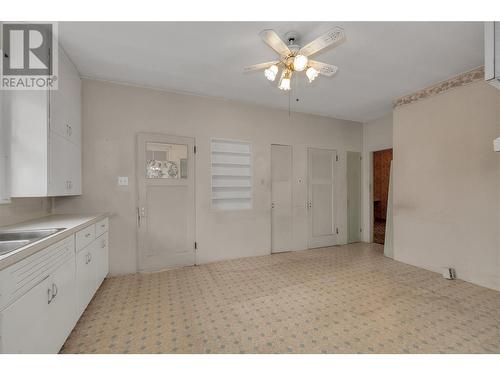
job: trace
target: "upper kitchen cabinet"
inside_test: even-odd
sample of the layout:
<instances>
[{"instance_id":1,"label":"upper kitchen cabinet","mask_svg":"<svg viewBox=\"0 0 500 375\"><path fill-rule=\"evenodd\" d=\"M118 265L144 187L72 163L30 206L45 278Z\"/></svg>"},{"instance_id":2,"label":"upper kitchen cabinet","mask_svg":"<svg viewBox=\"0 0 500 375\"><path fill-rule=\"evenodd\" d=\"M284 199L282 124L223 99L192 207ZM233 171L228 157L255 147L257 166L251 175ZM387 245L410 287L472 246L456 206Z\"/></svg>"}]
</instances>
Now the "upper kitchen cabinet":
<instances>
[{"instance_id":1,"label":"upper kitchen cabinet","mask_svg":"<svg viewBox=\"0 0 500 375\"><path fill-rule=\"evenodd\" d=\"M59 47L58 72L57 71L58 88L44 91L10 91L7 100L7 118L11 126L11 197L56 196L81 195L81 82L78 72L61 47Z\"/></svg>"}]
</instances>

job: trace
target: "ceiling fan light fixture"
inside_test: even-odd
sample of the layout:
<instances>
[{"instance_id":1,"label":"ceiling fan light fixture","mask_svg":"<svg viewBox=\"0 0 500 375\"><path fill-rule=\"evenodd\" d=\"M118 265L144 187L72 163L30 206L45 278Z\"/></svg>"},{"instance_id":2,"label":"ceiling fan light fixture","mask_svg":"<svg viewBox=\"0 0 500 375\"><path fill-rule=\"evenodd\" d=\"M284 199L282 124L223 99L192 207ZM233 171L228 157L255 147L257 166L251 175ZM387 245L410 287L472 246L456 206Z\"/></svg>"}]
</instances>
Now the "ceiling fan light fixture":
<instances>
[{"instance_id":1,"label":"ceiling fan light fixture","mask_svg":"<svg viewBox=\"0 0 500 375\"><path fill-rule=\"evenodd\" d=\"M308 77L310 84L316 78L318 77L319 73L315 68L311 67L309 67L306 72L306 76Z\"/></svg>"},{"instance_id":2,"label":"ceiling fan light fixture","mask_svg":"<svg viewBox=\"0 0 500 375\"><path fill-rule=\"evenodd\" d=\"M293 69L296 71L302 71L307 67L308 59L306 56L299 54L295 56L293 62Z\"/></svg>"},{"instance_id":3,"label":"ceiling fan light fixture","mask_svg":"<svg viewBox=\"0 0 500 375\"><path fill-rule=\"evenodd\" d=\"M276 78L278 72L278 68L275 64L269 67L270 68L265 69L264 74L265 72L265 77L270 81L274 81Z\"/></svg>"},{"instance_id":4,"label":"ceiling fan light fixture","mask_svg":"<svg viewBox=\"0 0 500 375\"><path fill-rule=\"evenodd\" d=\"M284 70L278 87L280 88L278 89L285 91L289 91L291 88L290 80L291 82L292 71L288 68Z\"/></svg>"},{"instance_id":5,"label":"ceiling fan light fixture","mask_svg":"<svg viewBox=\"0 0 500 375\"><path fill-rule=\"evenodd\" d=\"M343 29L339 27L334 27L304 46L297 44L298 37L297 33L292 31L285 34L287 44L275 31L270 29L262 30L259 34L263 42L272 48L279 56L279 60L270 61L245 67L243 72L250 72L264 70L264 74L267 80L275 82L278 74L280 74L280 78L277 85L279 89L287 91L291 90L291 79L295 71L299 73L304 72L310 82L314 81L320 74L327 77L331 77L338 71L338 67L322 62L309 59L309 57L321 51L330 46L337 45L345 40L345 34Z\"/></svg>"}]
</instances>

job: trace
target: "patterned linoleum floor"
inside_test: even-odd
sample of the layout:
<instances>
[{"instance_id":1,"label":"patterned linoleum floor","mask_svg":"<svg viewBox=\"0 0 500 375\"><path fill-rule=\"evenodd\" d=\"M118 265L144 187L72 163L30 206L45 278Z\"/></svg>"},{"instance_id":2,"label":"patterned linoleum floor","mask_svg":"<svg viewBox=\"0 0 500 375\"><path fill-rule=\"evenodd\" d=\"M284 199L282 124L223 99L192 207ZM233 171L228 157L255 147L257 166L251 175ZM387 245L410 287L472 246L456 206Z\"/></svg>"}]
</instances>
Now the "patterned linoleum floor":
<instances>
[{"instance_id":1,"label":"patterned linoleum floor","mask_svg":"<svg viewBox=\"0 0 500 375\"><path fill-rule=\"evenodd\" d=\"M371 244L353 244L343 246L240 259L149 274L138 274L107 279L96 294L62 349L61 353L500 353L500 293L465 282L443 280L440 275L384 258L381 245Z\"/></svg>"}]
</instances>

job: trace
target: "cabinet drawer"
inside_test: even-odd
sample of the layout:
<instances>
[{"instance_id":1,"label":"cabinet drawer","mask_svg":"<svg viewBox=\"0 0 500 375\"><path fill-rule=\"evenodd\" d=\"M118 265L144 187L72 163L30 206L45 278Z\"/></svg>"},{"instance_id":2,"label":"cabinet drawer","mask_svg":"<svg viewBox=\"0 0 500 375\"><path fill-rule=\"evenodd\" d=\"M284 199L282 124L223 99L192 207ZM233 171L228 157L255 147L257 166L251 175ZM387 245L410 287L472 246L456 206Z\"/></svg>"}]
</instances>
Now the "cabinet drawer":
<instances>
[{"instance_id":1,"label":"cabinet drawer","mask_svg":"<svg viewBox=\"0 0 500 375\"><path fill-rule=\"evenodd\" d=\"M95 225L93 224L76 233L76 252L78 252L91 243L95 238Z\"/></svg>"},{"instance_id":2,"label":"cabinet drawer","mask_svg":"<svg viewBox=\"0 0 500 375\"><path fill-rule=\"evenodd\" d=\"M106 218L96 223L96 238L100 236L106 232L108 232L108 224L109 226L108 218Z\"/></svg>"},{"instance_id":3,"label":"cabinet drawer","mask_svg":"<svg viewBox=\"0 0 500 375\"><path fill-rule=\"evenodd\" d=\"M66 261L74 256L74 235L62 240L5 269L0 272L0 311L14 301L38 284L62 264Z\"/></svg>"}]
</instances>

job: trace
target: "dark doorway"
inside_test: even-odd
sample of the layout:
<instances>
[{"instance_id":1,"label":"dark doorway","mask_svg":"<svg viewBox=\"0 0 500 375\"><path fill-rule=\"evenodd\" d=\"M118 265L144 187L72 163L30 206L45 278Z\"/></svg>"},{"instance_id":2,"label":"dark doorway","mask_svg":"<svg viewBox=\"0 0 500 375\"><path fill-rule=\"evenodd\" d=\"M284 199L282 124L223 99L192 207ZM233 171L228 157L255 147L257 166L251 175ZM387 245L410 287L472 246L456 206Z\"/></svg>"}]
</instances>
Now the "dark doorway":
<instances>
[{"instance_id":1,"label":"dark doorway","mask_svg":"<svg viewBox=\"0 0 500 375\"><path fill-rule=\"evenodd\" d=\"M381 244L384 244L385 240L385 234L387 211L387 207L390 172L390 167L393 156L393 149L385 149L387 150L375 151L373 154L373 216L374 220L373 225L373 242Z\"/></svg>"}]
</instances>

